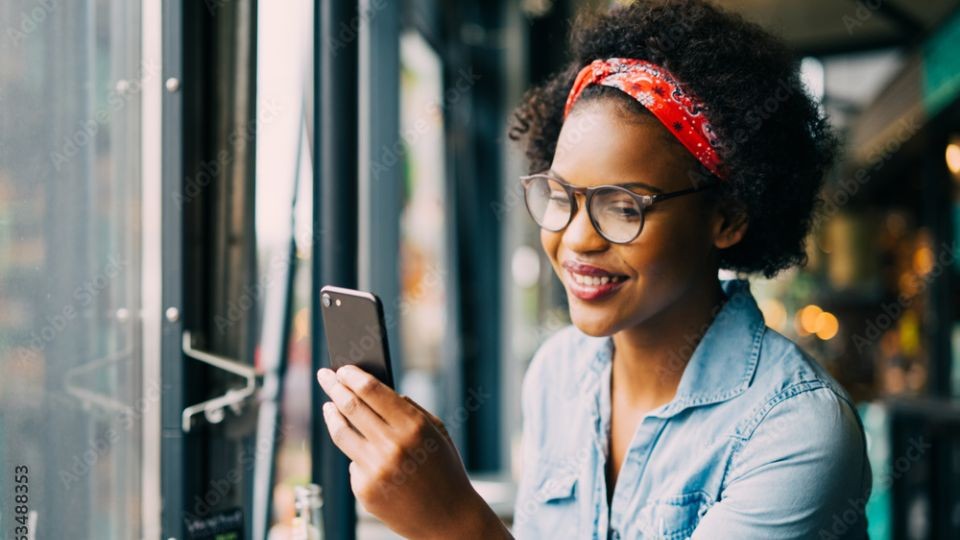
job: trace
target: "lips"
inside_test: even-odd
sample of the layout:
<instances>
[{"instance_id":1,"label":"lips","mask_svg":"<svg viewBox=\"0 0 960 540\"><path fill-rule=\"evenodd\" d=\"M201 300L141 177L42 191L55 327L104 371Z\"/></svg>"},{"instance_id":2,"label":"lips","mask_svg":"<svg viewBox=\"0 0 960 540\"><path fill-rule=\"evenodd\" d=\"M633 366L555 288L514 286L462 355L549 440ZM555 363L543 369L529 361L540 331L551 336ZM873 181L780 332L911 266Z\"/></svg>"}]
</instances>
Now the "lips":
<instances>
[{"instance_id":1,"label":"lips","mask_svg":"<svg viewBox=\"0 0 960 540\"><path fill-rule=\"evenodd\" d=\"M613 272L603 268L572 261L565 261L562 265L565 277L564 281L568 289L573 295L582 300L596 300L610 296L622 287L628 278L626 275Z\"/></svg>"}]
</instances>

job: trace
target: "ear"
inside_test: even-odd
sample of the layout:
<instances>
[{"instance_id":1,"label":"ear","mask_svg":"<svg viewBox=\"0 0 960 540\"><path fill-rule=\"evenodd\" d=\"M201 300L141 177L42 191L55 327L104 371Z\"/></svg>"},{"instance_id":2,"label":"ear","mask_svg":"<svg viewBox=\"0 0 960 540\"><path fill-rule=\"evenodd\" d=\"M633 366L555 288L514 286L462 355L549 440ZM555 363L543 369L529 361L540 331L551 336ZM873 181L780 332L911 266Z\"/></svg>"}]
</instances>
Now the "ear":
<instances>
[{"instance_id":1,"label":"ear","mask_svg":"<svg viewBox=\"0 0 960 540\"><path fill-rule=\"evenodd\" d=\"M740 242L743 238L747 230L749 222L746 209L742 207L734 208L717 208L714 213L713 224L713 240L714 246L718 249L726 249Z\"/></svg>"}]
</instances>

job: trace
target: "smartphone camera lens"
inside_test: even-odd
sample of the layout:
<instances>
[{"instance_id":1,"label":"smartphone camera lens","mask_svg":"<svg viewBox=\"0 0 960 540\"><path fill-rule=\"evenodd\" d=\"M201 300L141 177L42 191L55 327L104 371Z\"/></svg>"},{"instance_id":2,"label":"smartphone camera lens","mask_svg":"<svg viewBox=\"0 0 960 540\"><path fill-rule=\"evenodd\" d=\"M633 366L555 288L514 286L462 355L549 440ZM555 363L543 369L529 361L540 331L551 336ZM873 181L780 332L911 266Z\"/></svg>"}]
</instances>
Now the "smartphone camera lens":
<instances>
[{"instance_id":1,"label":"smartphone camera lens","mask_svg":"<svg viewBox=\"0 0 960 540\"><path fill-rule=\"evenodd\" d=\"M322 302L324 307L329 307L331 304L331 299L329 294L325 293L322 296Z\"/></svg>"}]
</instances>

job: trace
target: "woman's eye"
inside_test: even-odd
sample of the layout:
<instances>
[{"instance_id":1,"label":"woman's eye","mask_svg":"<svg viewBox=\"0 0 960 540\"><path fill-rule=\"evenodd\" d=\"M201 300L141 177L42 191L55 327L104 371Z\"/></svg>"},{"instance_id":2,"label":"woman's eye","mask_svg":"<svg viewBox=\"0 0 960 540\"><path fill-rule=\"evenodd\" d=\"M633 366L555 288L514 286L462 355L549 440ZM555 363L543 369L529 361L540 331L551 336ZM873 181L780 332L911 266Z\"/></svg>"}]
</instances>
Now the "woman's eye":
<instances>
[{"instance_id":1,"label":"woman's eye","mask_svg":"<svg viewBox=\"0 0 960 540\"><path fill-rule=\"evenodd\" d=\"M612 205L607 208L606 213L610 214L613 217L624 219L633 219L639 217L640 213L636 207L631 205Z\"/></svg>"}]
</instances>

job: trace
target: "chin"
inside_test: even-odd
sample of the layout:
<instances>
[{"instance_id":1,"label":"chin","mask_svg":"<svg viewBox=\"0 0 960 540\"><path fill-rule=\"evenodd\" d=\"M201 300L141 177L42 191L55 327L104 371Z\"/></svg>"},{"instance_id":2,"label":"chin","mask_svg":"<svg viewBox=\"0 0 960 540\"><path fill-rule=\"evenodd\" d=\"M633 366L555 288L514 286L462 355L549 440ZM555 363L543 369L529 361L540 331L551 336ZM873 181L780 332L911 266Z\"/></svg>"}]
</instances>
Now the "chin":
<instances>
[{"instance_id":1,"label":"chin","mask_svg":"<svg viewBox=\"0 0 960 540\"><path fill-rule=\"evenodd\" d=\"M572 324L578 328L581 332L589 336L596 337L604 337L612 335L618 330L617 321L610 319L610 314L607 310L574 305L579 300L575 299L571 299L569 313Z\"/></svg>"}]
</instances>

